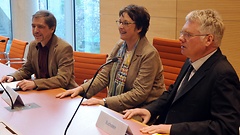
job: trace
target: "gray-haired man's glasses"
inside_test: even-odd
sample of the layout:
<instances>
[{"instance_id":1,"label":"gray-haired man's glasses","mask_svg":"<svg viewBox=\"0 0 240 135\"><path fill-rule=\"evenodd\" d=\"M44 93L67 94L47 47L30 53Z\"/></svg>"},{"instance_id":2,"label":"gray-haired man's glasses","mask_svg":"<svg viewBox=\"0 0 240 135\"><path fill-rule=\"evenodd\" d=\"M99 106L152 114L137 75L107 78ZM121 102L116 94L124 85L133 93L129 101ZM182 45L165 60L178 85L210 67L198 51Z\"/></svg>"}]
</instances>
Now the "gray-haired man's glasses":
<instances>
[{"instance_id":1,"label":"gray-haired man's glasses","mask_svg":"<svg viewBox=\"0 0 240 135\"><path fill-rule=\"evenodd\" d=\"M190 38L196 36L208 36L210 34L194 34L184 31L180 31L180 36L183 36L185 38Z\"/></svg>"}]
</instances>

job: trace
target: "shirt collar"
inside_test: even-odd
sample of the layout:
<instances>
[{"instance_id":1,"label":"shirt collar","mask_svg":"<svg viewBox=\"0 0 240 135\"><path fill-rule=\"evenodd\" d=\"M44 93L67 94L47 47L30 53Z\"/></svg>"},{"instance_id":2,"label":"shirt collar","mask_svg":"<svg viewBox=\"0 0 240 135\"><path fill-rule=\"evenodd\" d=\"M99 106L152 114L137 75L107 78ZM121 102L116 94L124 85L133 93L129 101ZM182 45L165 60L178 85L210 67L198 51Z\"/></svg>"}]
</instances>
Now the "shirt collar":
<instances>
[{"instance_id":1,"label":"shirt collar","mask_svg":"<svg viewBox=\"0 0 240 135\"><path fill-rule=\"evenodd\" d=\"M48 42L44 47L47 47L49 49L51 45L53 37L53 35L50 40ZM37 50L39 48L43 48L41 42L38 42L37 45Z\"/></svg>"},{"instance_id":2,"label":"shirt collar","mask_svg":"<svg viewBox=\"0 0 240 135\"><path fill-rule=\"evenodd\" d=\"M195 71L197 71L207 59L211 57L217 50L216 48L216 50L209 54L203 57L192 63L191 63Z\"/></svg>"}]
</instances>

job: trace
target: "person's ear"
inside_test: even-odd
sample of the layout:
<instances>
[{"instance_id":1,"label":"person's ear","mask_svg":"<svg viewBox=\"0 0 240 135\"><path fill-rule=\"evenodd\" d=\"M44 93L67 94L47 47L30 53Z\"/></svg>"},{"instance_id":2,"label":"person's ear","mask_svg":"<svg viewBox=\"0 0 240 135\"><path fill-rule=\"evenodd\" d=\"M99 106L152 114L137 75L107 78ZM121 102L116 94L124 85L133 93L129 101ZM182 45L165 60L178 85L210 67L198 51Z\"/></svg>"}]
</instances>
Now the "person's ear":
<instances>
[{"instance_id":1,"label":"person's ear","mask_svg":"<svg viewBox=\"0 0 240 135\"><path fill-rule=\"evenodd\" d=\"M55 31L56 27L54 26L51 28L50 28L52 31L53 33Z\"/></svg>"},{"instance_id":2,"label":"person's ear","mask_svg":"<svg viewBox=\"0 0 240 135\"><path fill-rule=\"evenodd\" d=\"M214 36L211 34L210 34L206 36L206 46L207 46L211 45L214 41Z\"/></svg>"},{"instance_id":3,"label":"person's ear","mask_svg":"<svg viewBox=\"0 0 240 135\"><path fill-rule=\"evenodd\" d=\"M140 33L142 31L142 27L136 30L138 31L136 32Z\"/></svg>"}]
</instances>

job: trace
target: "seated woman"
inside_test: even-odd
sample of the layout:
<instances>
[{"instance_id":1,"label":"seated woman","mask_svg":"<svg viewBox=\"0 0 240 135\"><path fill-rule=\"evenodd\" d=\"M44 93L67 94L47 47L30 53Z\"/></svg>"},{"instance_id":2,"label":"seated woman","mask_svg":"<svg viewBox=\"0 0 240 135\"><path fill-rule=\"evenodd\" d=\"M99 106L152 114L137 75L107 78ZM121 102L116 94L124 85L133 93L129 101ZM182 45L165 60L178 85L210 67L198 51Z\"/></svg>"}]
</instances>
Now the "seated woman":
<instances>
[{"instance_id":1,"label":"seated woman","mask_svg":"<svg viewBox=\"0 0 240 135\"><path fill-rule=\"evenodd\" d=\"M115 22L117 22L121 40L116 45L113 49L108 59L108 61L116 57L120 58L117 62L109 64L102 68L102 69L93 82L91 87L86 95L89 99L84 102L83 101L83 105L96 105L98 104L103 105L113 110L120 112L124 110L144 106L150 103L159 97L165 89L163 73L163 68L158 51L151 45L145 35L148 30L150 18L150 15L144 7L135 5L128 5L119 11L119 19ZM91 81L90 79L89 81L76 88L66 91L55 96L58 98L62 98L71 95L72 98L86 91ZM102 90L108 86L108 93L106 98L102 99L90 98L97 93Z\"/></svg>"}]
</instances>

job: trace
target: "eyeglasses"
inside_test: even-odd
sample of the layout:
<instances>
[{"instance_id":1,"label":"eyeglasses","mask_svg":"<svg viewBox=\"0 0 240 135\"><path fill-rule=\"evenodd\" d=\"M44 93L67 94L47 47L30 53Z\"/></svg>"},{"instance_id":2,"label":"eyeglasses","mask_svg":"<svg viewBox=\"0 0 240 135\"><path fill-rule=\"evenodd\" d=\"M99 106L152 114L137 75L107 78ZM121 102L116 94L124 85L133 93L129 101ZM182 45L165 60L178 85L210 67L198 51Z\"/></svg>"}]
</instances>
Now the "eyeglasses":
<instances>
[{"instance_id":1,"label":"eyeglasses","mask_svg":"<svg viewBox=\"0 0 240 135\"><path fill-rule=\"evenodd\" d=\"M129 22L125 21L123 22L119 20L116 20L117 25L119 26L121 23L123 26L127 26L131 24L135 24L135 22Z\"/></svg>"},{"instance_id":2,"label":"eyeglasses","mask_svg":"<svg viewBox=\"0 0 240 135\"><path fill-rule=\"evenodd\" d=\"M183 36L185 38L190 38L196 36L208 36L210 34L194 34L184 31L180 31L180 36Z\"/></svg>"}]
</instances>

